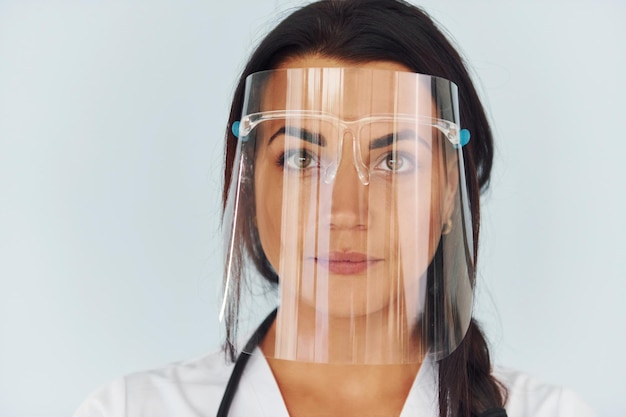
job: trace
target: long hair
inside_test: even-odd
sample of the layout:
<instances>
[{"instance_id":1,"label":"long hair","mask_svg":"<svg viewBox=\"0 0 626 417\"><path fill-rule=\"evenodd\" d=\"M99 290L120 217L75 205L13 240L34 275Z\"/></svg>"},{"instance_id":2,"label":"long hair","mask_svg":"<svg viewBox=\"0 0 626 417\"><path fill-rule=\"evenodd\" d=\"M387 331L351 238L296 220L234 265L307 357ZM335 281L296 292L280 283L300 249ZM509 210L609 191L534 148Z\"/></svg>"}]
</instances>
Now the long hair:
<instances>
[{"instance_id":1,"label":"long hair","mask_svg":"<svg viewBox=\"0 0 626 417\"><path fill-rule=\"evenodd\" d=\"M289 58L316 54L357 64L372 61L390 61L400 63L415 72L437 76L450 80L458 86L460 115L463 126L472 132L472 140L463 149L465 175L470 203L474 248L474 266L477 260L480 219L480 193L488 187L493 157L492 134L483 108L461 56L424 11L401 0L321 0L295 11L275 27L261 42L248 60L235 91L226 132L225 164L223 198L224 208L227 202L238 139L231 132L231 125L240 118L244 98L245 78L252 73L275 68ZM439 361L439 399L440 417L454 416L465 417L476 416L489 407L502 407L506 399L506 390L491 374L491 365L487 343L477 323L472 319L463 342L451 355ZM238 251L251 253L258 271L275 286L277 276L260 248L256 229L251 223L250 216L239 220L246 222ZM232 341L235 339L239 308L239 283L234 284L231 302L227 305L225 349L233 360L235 354ZM469 277L474 285L475 275ZM235 262L235 270L242 265ZM249 199L255 190L249 190Z\"/></svg>"}]
</instances>

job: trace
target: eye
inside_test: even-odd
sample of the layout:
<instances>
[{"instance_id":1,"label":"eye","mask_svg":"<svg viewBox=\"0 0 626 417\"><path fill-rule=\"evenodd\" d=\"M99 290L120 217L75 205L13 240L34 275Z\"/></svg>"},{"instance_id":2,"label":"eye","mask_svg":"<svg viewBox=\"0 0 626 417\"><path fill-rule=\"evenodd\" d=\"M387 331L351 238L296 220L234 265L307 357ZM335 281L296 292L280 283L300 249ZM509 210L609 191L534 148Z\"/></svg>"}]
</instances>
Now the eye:
<instances>
[{"instance_id":1,"label":"eye","mask_svg":"<svg viewBox=\"0 0 626 417\"><path fill-rule=\"evenodd\" d=\"M379 170L386 171L392 173L400 173L409 172L413 170L416 166L414 158L407 154L403 152L388 152L380 158L378 163L374 167L374 169Z\"/></svg>"},{"instance_id":2,"label":"eye","mask_svg":"<svg viewBox=\"0 0 626 417\"><path fill-rule=\"evenodd\" d=\"M317 157L307 150L305 149L297 149L295 150L287 151L283 157L283 165L289 169L300 170L304 170L318 165Z\"/></svg>"}]
</instances>

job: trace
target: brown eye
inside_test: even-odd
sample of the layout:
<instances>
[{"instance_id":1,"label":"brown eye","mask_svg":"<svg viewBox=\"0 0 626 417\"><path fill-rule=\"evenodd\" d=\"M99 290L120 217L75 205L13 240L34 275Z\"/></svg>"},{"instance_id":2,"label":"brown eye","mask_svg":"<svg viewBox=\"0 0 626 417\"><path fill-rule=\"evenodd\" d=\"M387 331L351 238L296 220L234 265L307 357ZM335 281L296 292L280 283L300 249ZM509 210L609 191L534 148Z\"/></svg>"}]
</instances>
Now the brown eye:
<instances>
[{"instance_id":1,"label":"brown eye","mask_svg":"<svg viewBox=\"0 0 626 417\"><path fill-rule=\"evenodd\" d=\"M385 164L388 170L393 171L399 171L402 167L404 163L404 162L400 157L399 159L397 154L393 154L389 153L385 159Z\"/></svg>"},{"instance_id":2,"label":"brown eye","mask_svg":"<svg viewBox=\"0 0 626 417\"><path fill-rule=\"evenodd\" d=\"M309 166L312 160L311 156L307 153L302 153L296 157L294 161L294 164L299 168L305 168Z\"/></svg>"},{"instance_id":3,"label":"brown eye","mask_svg":"<svg viewBox=\"0 0 626 417\"><path fill-rule=\"evenodd\" d=\"M300 149L287 153L284 158L284 164L288 169L303 170L309 168L312 166L316 166L317 164L316 158L308 151L304 149Z\"/></svg>"},{"instance_id":4,"label":"brown eye","mask_svg":"<svg viewBox=\"0 0 626 417\"><path fill-rule=\"evenodd\" d=\"M380 157L374 167L375 170L382 171L388 173L403 173L413 171L417 166L415 158L406 152L389 152Z\"/></svg>"}]
</instances>

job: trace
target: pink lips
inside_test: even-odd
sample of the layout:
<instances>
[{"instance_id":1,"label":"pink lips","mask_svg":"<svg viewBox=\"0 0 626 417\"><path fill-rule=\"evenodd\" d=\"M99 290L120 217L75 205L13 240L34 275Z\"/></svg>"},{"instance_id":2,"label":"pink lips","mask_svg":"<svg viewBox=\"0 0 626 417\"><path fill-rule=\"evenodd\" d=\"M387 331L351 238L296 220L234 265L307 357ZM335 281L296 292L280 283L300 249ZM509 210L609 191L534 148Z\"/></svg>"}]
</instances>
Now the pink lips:
<instances>
[{"instance_id":1,"label":"pink lips","mask_svg":"<svg viewBox=\"0 0 626 417\"><path fill-rule=\"evenodd\" d=\"M327 270L331 273L343 275L350 275L362 273L372 266L381 261L381 259L372 257L362 253L354 252L332 252L328 254L319 256L315 258L317 265Z\"/></svg>"}]
</instances>

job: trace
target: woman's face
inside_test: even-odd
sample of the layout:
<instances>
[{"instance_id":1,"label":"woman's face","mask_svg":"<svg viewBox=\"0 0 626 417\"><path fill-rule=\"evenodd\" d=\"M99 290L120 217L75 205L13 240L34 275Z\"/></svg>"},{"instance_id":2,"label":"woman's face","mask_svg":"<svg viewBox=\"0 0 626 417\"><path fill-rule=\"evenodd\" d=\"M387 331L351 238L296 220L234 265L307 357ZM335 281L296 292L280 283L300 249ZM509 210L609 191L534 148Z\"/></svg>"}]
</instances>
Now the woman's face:
<instances>
[{"instance_id":1,"label":"woman's face","mask_svg":"<svg viewBox=\"0 0 626 417\"><path fill-rule=\"evenodd\" d=\"M436 130L429 126L402 130L399 123L353 122L370 116L388 114L396 108L429 109L433 108L431 95L416 98L414 94L390 93L388 84L343 82L337 89L325 87L322 95L313 84L294 95L285 95L287 81L281 77L268 80L262 101L264 108L286 108L295 97L317 109L321 106L344 123L299 119L295 122L283 119L264 122L257 128L254 180L257 225L263 250L280 279L281 306L298 306L341 317L366 315L392 307L419 313L423 296L424 274L438 245L443 223L451 216L452 197L457 187L446 165ZM353 67L351 63L314 56L306 56L285 61L279 68ZM398 63L382 61L358 64L358 68L410 71ZM392 144L388 138L391 132L395 138Z\"/></svg>"}]
</instances>

